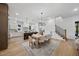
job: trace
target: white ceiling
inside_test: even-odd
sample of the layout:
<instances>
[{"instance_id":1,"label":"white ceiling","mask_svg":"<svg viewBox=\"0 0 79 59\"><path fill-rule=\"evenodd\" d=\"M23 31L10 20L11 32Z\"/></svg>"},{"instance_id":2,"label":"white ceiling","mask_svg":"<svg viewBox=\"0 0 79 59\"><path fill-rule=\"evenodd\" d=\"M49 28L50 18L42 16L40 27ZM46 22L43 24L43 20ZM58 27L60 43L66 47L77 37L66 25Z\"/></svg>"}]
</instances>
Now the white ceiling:
<instances>
[{"instance_id":1,"label":"white ceiling","mask_svg":"<svg viewBox=\"0 0 79 59\"><path fill-rule=\"evenodd\" d=\"M8 4L9 6L9 15L13 17L26 17L34 19L36 18L40 18L41 16L41 14L39 13L43 12L43 14L44 12L43 17L55 17L60 16L64 18L70 17L76 15L78 15L79 14L79 10L77 11L75 13L73 10L74 8L78 8L79 9L79 4L79 3L10 3ZM17 16L16 14L17 12Z\"/></svg>"}]
</instances>

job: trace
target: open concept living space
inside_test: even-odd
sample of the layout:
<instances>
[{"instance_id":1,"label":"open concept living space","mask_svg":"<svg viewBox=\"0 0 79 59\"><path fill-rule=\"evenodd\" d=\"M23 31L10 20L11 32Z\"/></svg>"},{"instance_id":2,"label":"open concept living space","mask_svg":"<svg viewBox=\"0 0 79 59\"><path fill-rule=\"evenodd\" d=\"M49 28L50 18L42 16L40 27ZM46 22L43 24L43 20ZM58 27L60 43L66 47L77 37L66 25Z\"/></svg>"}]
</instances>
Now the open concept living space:
<instances>
[{"instance_id":1,"label":"open concept living space","mask_svg":"<svg viewBox=\"0 0 79 59\"><path fill-rule=\"evenodd\" d=\"M0 3L0 56L79 56L79 3Z\"/></svg>"}]
</instances>

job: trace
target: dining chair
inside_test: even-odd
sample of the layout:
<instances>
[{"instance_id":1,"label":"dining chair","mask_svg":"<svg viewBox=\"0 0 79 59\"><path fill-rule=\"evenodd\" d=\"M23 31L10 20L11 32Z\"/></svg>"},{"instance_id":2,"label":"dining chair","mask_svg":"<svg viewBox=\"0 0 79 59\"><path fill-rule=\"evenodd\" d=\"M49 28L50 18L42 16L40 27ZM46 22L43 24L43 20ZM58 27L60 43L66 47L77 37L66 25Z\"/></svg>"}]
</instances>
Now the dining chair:
<instances>
[{"instance_id":1,"label":"dining chair","mask_svg":"<svg viewBox=\"0 0 79 59\"><path fill-rule=\"evenodd\" d=\"M40 47L42 47L40 46L45 44L45 39L47 39L43 36L42 35L39 39L39 43Z\"/></svg>"},{"instance_id":2,"label":"dining chair","mask_svg":"<svg viewBox=\"0 0 79 59\"><path fill-rule=\"evenodd\" d=\"M34 47L35 39L33 39L30 35L29 38L29 46L33 48Z\"/></svg>"},{"instance_id":3,"label":"dining chair","mask_svg":"<svg viewBox=\"0 0 79 59\"><path fill-rule=\"evenodd\" d=\"M46 35L45 38L46 38L45 41L46 43L50 43L51 41L51 35Z\"/></svg>"}]
</instances>

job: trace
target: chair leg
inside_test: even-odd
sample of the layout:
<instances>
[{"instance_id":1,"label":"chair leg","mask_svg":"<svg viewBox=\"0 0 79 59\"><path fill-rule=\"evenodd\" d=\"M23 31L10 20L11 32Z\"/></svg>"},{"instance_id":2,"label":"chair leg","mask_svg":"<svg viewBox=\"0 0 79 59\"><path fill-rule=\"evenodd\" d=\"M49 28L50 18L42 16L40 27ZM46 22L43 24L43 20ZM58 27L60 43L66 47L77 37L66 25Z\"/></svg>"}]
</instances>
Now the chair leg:
<instances>
[{"instance_id":1,"label":"chair leg","mask_svg":"<svg viewBox=\"0 0 79 59\"><path fill-rule=\"evenodd\" d=\"M39 48L41 48L41 44L43 43L39 43Z\"/></svg>"},{"instance_id":2,"label":"chair leg","mask_svg":"<svg viewBox=\"0 0 79 59\"><path fill-rule=\"evenodd\" d=\"M34 48L35 44L35 42L32 42L32 48Z\"/></svg>"}]
</instances>

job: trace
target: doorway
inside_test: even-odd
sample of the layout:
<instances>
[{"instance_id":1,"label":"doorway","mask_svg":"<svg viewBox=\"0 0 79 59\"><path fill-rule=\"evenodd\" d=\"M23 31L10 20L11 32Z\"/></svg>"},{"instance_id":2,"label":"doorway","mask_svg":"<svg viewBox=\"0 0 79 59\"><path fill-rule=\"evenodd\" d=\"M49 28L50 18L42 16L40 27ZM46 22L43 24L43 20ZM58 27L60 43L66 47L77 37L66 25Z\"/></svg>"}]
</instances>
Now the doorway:
<instances>
[{"instance_id":1,"label":"doorway","mask_svg":"<svg viewBox=\"0 0 79 59\"><path fill-rule=\"evenodd\" d=\"M79 37L79 21L76 21L75 24L76 32L75 30L75 35L78 39Z\"/></svg>"}]
</instances>

